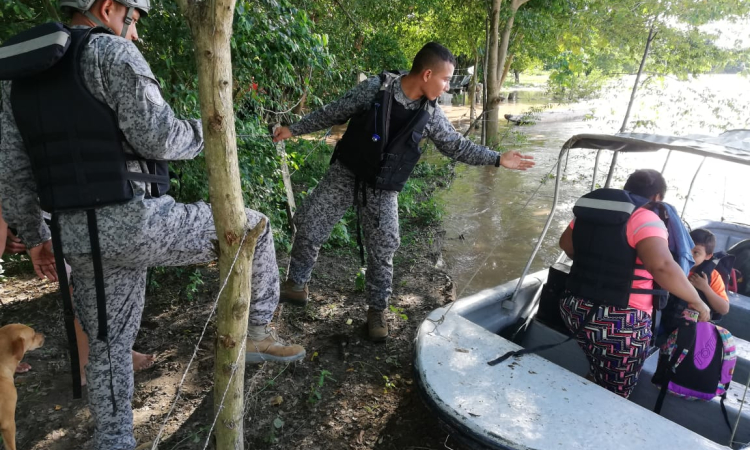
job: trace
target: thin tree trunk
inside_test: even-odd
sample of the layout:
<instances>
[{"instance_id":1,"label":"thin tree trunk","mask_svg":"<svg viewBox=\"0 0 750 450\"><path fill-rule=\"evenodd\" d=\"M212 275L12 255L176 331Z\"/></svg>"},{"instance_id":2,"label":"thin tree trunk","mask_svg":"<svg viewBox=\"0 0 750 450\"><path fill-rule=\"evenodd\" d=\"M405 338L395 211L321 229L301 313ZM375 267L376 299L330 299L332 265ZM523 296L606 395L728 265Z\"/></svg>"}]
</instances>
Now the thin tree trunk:
<instances>
[{"instance_id":1,"label":"thin tree trunk","mask_svg":"<svg viewBox=\"0 0 750 450\"><path fill-rule=\"evenodd\" d=\"M629 101L623 122L619 131L621 133L625 131L637 91L640 80L645 64L648 55L650 50L650 46L656 35L655 27L655 23L652 22L643 55L639 67Z\"/></svg>"},{"instance_id":2,"label":"thin tree trunk","mask_svg":"<svg viewBox=\"0 0 750 450\"><path fill-rule=\"evenodd\" d=\"M469 116L470 130L472 123L473 125L476 115L476 108L475 103L477 83L477 79L479 68L478 69L479 59L479 53L477 47L474 50L474 72L472 75L469 91L470 109L470 118Z\"/></svg>"},{"instance_id":3,"label":"thin tree trunk","mask_svg":"<svg viewBox=\"0 0 750 450\"><path fill-rule=\"evenodd\" d=\"M205 142L205 151L209 180L209 189L218 240L220 279L229 278L218 304L215 373L214 411L218 416L216 431L216 450L240 450L244 448L243 425L244 356L240 354L247 331L248 308L250 304L252 257L257 236L266 224L261 223L249 234L243 249L239 248L247 223L241 188L237 154L235 123L232 99L232 72L230 46L235 0L215 0L208 2L197 0L177 0L187 19L193 36L198 74L201 113ZM230 275L229 270L235 255L241 252ZM227 392L223 407L220 405L225 391Z\"/></svg>"},{"instance_id":4,"label":"thin tree trunk","mask_svg":"<svg viewBox=\"0 0 750 450\"><path fill-rule=\"evenodd\" d=\"M488 64L486 77L487 91L487 98L485 108L485 116L486 144L491 146L497 142L499 113L498 107L500 103L500 88L498 84L500 71L498 71L498 67L502 67L503 61L499 61L500 52L499 32L500 10L502 5L502 0L492 0L490 16L488 53Z\"/></svg>"},{"instance_id":5,"label":"thin tree trunk","mask_svg":"<svg viewBox=\"0 0 750 450\"><path fill-rule=\"evenodd\" d=\"M500 82L501 87L504 83L506 79L509 72L510 66L512 65L515 55L513 54L507 58L505 65L505 68L502 74L500 81Z\"/></svg>"},{"instance_id":6,"label":"thin tree trunk","mask_svg":"<svg viewBox=\"0 0 750 450\"><path fill-rule=\"evenodd\" d=\"M639 67L629 101L624 118L623 122L619 131L621 134L625 131L630 115L630 114L638 88L638 87L645 63L650 50L650 46L656 35L655 27L656 21L655 19L650 28L649 33L642 58ZM605 183L605 187L609 188L613 176L618 157L619 152L615 151L610 164L610 169Z\"/></svg>"},{"instance_id":7,"label":"thin tree trunk","mask_svg":"<svg viewBox=\"0 0 750 450\"><path fill-rule=\"evenodd\" d=\"M483 64L483 86L482 95L483 113L485 118L481 123L482 128L481 145L487 145L486 139L487 135L486 118L486 113L488 110L488 79L489 55L490 32L489 23L489 15L485 23L485 29L486 33L485 40L485 52Z\"/></svg>"},{"instance_id":8,"label":"thin tree trunk","mask_svg":"<svg viewBox=\"0 0 750 450\"><path fill-rule=\"evenodd\" d=\"M490 18L490 61L488 71L488 109L485 115L487 122L487 143L491 145L497 143L499 126L499 105L502 100L501 95L501 82L505 65L511 33L516 13L521 6L530 0L511 0L510 11L510 16L505 26L501 37L499 33L500 9L503 0L493 0Z\"/></svg>"}]
</instances>

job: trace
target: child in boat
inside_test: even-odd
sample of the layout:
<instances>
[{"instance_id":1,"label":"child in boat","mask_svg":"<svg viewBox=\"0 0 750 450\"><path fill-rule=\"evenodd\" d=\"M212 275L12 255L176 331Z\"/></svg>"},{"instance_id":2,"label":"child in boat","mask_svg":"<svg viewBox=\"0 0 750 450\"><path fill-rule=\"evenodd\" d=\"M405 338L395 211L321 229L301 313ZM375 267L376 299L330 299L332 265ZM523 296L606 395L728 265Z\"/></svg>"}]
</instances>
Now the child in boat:
<instances>
[{"instance_id":1,"label":"child in boat","mask_svg":"<svg viewBox=\"0 0 750 450\"><path fill-rule=\"evenodd\" d=\"M649 209L627 204L633 208L627 208L631 213L623 228L603 227L583 217L576 228L592 231L589 236L579 236L574 247L574 227L577 222L573 221L560 238L560 246L573 261L573 268L583 280L592 280L593 292L600 293L599 285L632 286L616 295L625 296L627 306L612 306L612 299L583 297L569 293L560 302L561 315L570 332L576 331L587 318L591 317L583 329L575 337L589 360L591 376L597 384L627 399L636 385L651 342L651 315L653 308L653 294L644 292L654 289L654 280L664 289L686 300L690 308L699 312L699 320L709 321L710 312L688 280L679 264L675 262L669 249L667 228L657 214ZM642 198L642 203L662 201L666 192L666 182L659 172L645 168L630 175L623 190ZM635 251L637 258L630 280L613 279L603 268L612 261L599 261L595 255L597 250L607 249L613 260ZM582 204L598 210L599 214L607 217L621 213L626 205L616 201L586 199Z\"/></svg>"},{"instance_id":2,"label":"child in boat","mask_svg":"<svg viewBox=\"0 0 750 450\"><path fill-rule=\"evenodd\" d=\"M701 263L712 258L714 251L716 242L716 238L709 230L703 229L697 229L689 233L695 244L692 253L695 264L688 277L691 284L701 293L712 312L724 315L729 312L729 302L724 282L718 270L712 270L710 281L704 272L696 273L696 270Z\"/></svg>"}]
</instances>

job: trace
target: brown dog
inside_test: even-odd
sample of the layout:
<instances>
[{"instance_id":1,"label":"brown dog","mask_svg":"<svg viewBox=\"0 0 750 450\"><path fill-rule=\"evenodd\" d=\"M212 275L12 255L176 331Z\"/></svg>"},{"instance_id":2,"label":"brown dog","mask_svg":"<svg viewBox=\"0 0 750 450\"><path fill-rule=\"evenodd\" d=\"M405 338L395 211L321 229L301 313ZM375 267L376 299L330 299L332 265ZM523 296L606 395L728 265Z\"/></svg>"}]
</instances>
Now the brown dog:
<instances>
[{"instance_id":1,"label":"brown dog","mask_svg":"<svg viewBox=\"0 0 750 450\"><path fill-rule=\"evenodd\" d=\"M16 427L15 422L15 412L17 400L17 393L14 383L14 374L16 368L26 352L36 349L42 346L44 342L44 336L27 326L20 324L11 324L0 328L0 430L6 450L16 450L15 438Z\"/></svg>"}]
</instances>

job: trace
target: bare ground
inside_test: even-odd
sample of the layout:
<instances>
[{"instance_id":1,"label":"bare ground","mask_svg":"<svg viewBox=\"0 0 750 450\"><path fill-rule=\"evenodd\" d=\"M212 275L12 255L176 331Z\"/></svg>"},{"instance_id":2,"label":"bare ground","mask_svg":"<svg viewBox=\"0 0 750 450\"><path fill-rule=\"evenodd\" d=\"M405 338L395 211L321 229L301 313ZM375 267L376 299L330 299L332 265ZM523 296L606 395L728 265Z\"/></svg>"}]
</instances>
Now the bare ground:
<instances>
[{"instance_id":1,"label":"bare ground","mask_svg":"<svg viewBox=\"0 0 750 450\"><path fill-rule=\"evenodd\" d=\"M319 450L339 449L412 450L459 449L463 448L423 404L414 381L412 362L416 329L430 311L455 299L455 288L449 274L435 267L441 252L442 231L435 227L419 227L396 253L389 340L381 345L367 340L365 295L356 288L355 279L359 263L356 249L322 250L310 284L311 301L304 310L281 304L273 322L281 337L306 347L308 357L298 363L247 366L245 376L245 448ZM18 450L89 449L93 426L83 390L83 399L73 400L67 345L62 317L62 304L56 285L37 280L27 261L4 264L6 280L0 286L0 326L15 322L27 324L46 335L45 346L25 355L33 370L16 377L19 399L16 413ZM150 275L145 310L135 350L156 354L156 366L136 374L133 407L136 440L145 448L150 448L168 414L218 290L218 267L214 264L178 270L172 269ZM168 419L158 448L171 450L215 448L209 433L214 418L213 369L215 329L213 319L185 378L179 399ZM468 107L444 108L447 115L460 130L468 125ZM279 255L279 267L287 267L287 255ZM203 284L194 283L196 269ZM336 128L333 134L341 134L343 129Z\"/></svg>"},{"instance_id":2,"label":"bare ground","mask_svg":"<svg viewBox=\"0 0 750 450\"><path fill-rule=\"evenodd\" d=\"M324 250L311 281L311 303L303 310L281 305L274 321L281 336L305 346L308 354L304 361L287 365L270 364L246 367L246 448L292 449L437 449L458 447L421 402L413 378L412 358L415 329L429 311L452 300L455 294L449 276L434 267L439 254L439 232L426 228L423 234L397 253L392 304L398 310L390 312L391 336L386 344L369 343L366 332L364 294L356 290L355 278L358 261L356 250ZM85 399L73 400L59 293L54 285L37 280L24 263L6 265L8 279L0 287L0 324L19 322L27 324L48 336L44 347L25 355L33 370L16 378L19 395L17 418L19 449L59 449L86 448L94 429ZM173 271L161 272L152 278L136 350L157 354L157 365L135 375L136 388L133 403L136 437L140 445L153 440L164 420L210 310L218 285L218 268L214 265L197 267L205 284L190 299L185 287L195 267L179 274ZM213 347L214 331L212 323L186 378L181 397L169 419L160 449L203 449L213 420ZM278 264L287 265L282 255Z\"/></svg>"}]
</instances>

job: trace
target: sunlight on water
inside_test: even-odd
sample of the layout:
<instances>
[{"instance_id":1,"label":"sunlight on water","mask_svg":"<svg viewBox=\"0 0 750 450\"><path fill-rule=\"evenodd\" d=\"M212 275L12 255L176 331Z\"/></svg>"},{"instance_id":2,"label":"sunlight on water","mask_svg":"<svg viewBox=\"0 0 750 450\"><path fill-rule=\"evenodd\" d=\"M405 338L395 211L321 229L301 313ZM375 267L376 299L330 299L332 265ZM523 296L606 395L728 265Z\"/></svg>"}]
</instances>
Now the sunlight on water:
<instances>
[{"instance_id":1,"label":"sunlight on water","mask_svg":"<svg viewBox=\"0 0 750 450\"><path fill-rule=\"evenodd\" d=\"M457 177L450 189L442 192L440 196L446 207L444 259L456 283L459 297L518 278L538 238L551 207L555 180L551 174L562 144L573 135L584 133L612 133L620 128L633 80L627 77L608 89L605 97L597 101L565 106L573 120L545 122L523 127L505 128L503 132L523 132L528 141L514 147L535 157L538 166L524 173L486 167L457 166ZM719 134L718 124L728 128L750 128L750 80L738 76L718 75L688 82L671 81L643 90L635 103L631 119L647 127L636 131L664 134ZM684 217L689 223L700 219L725 220L750 224L750 202L746 183L750 178L750 167L708 159L700 171ZM542 248L531 269L539 270L550 265L558 255L557 239L572 217L572 203L591 188L595 150L572 150L561 183L562 193L555 219ZM692 178L702 159L698 156L672 153L664 174L669 186L666 200L682 211ZM640 168L651 168L661 171L668 152L662 151L653 153L621 154L612 187L622 187L629 173ZM519 114L531 106L540 106L548 102L539 91L520 91L519 103L501 106L501 113ZM601 158L597 183L603 185L612 155L606 151ZM595 120L583 121L583 114L592 112Z\"/></svg>"}]
</instances>

